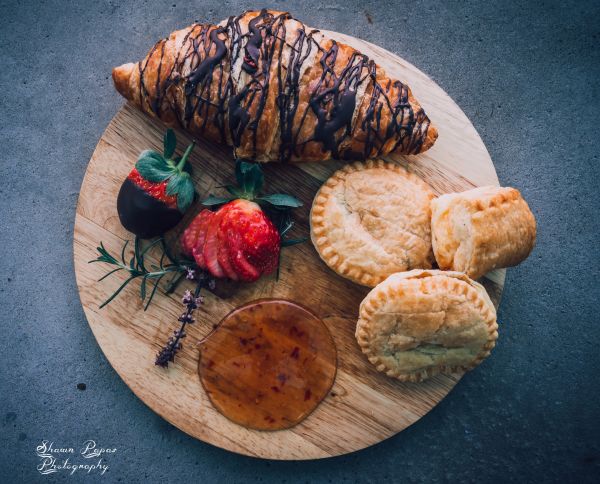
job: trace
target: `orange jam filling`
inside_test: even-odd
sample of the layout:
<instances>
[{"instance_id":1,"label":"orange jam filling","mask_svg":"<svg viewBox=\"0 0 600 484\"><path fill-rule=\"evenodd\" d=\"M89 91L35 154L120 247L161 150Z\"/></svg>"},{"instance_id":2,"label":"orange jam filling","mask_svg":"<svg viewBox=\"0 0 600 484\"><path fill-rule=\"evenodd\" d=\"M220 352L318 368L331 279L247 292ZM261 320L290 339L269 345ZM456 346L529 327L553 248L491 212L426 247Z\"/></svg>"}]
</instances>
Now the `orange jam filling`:
<instances>
[{"instance_id":1,"label":"orange jam filling","mask_svg":"<svg viewBox=\"0 0 600 484\"><path fill-rule=\"evenodd\" d=\"M328 393L334 381L337 367L337 353L332 337L324 323L310 311L291 301L271 299L264 299L251 302L233 311L225 317L213 332L199 344L200 351L199 372L202 384L214 406L227 418L246 427L262 430L277 430L292 427L308 416Z\"/></svg>"}]
</instances>

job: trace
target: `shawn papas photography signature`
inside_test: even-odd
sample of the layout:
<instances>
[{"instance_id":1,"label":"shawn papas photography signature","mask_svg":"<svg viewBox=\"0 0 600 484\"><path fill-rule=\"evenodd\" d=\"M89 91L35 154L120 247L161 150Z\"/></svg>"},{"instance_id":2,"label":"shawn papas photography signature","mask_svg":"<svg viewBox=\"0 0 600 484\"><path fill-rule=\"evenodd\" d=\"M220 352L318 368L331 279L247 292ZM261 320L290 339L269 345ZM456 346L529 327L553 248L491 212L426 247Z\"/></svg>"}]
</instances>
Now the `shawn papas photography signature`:
<instances>
[{"instance_id":1,"label":"shawn papas photography signature","mask_svg":"<svg viewBox=\"0 0 600 484\"><path fill-rule=\"evenodd\" d=\"M36 454L41 460L36 469L42 474L49 474L61 471L67 472L71 475L78 471L89 473L98 471L102 476L108 470L109 466L103 462L105 455L115 454L118 448L104 447L98 446L95 441L90 439L85 441L77 451L74 447L58 447L53 441L43 440L36 448ZM78 459L94 459L94 461L83 461Z\"/></svg>"}]
</instances>

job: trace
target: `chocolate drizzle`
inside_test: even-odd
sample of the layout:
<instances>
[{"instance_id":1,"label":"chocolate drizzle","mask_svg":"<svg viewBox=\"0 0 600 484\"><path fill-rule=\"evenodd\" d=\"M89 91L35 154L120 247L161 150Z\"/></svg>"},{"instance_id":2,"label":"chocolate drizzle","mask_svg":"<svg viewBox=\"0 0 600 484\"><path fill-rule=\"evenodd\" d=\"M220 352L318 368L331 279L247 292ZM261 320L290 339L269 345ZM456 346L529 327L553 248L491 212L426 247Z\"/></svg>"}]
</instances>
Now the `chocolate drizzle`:
<instances>
[{"instance_id":1,"label":"chocolate drizzle","mask_svg":"<svg viewBox=\"0 0 600 484\"><path fill-rule=\"evenodd\" d=\"M347 50L342 51L335 41L320 40L316 32L292 21L288 13L276 14L264 9L249 21L245 33L241 23L247 14L231 17L221 27L194 24L179 43L180 47L169 69L165 68L166 44L174 39L160 40L138 66L140 76L139 93L142 106L167 122L176 121L192 132L232 144L246 155L267 159L278 158L282 161L328 156L338 159L363 159L384 155L393 150L411 155L421 151L430 123L423 110L415 104L406 85L378 75L376 63L356 51L347 58ZM148 87L149 69L154 69L152 83ZM315 125L313 132L307 134L306 123Z\"/></svg>"},{"instance_id":2,"label":"chocolate drizzle","mask_svg":"<svg viewBox=\"0 0 600 484\"><path fill-rule=\"evenodd\" d=\"M230 79L223 83L223 61L228 53L228 49L222 37L226 30L222 27L214 28L208 25L194 26L190 33L188 54L183 59L191 59L192 64L197 63L185 80L184 89L186 98L184 116L184 125L189 128L195 114L202 120L199 129L203 134L209 122L218 129L221 141L227 141L225 126L226 100L233 88ZM218 94L216 103L211 102L211 91L213 84L217 84ZM216 77L214 71L218 71ZM198 32L194 35L194 30Z\"/></svg>"},{"instance_id":3,"label":"chocolate drizzle","mask_svg":"<svg viewBox=\"0 0 600 484\"><path fill-rule=\"evenodd\" d=\"M277 98L277 105L279 110L280 124L280 140L279 157L281 161L288 161L291 157L295 150L295 143L293 133L293 123L298 107L300 91L299 90L301 68L306 59L310 55L313 45L312 32L307 34L304 30L299 29L294 43L292 44L286 72L284 79L283 72L284 68L280 62L278 65L278 84L279 92ZM280 44L279 59L282 55L283 43Z\"/></svg>"},{"instance_id":4,"label":"chocolate drizzle","mask_svg":"<svg viewBox=\"0 0 600 484\"><path fill-rule=\"evenodd\" d=\"M218 28L211 31L209 35L211 45L209 45L209 51L212 44L216 45L216 51L214 55L205 57L203 61L199 63L195 70L188 76L188 81L185 87L186 94L189 95L195 90L198 83L204 81L204 80L208 74L213 72L216 65L220 63L227 52L227 49L223 40L219 39L219 34L223 33L224 29Z\"/></svg>"},{"instance_id":5,"label":"chocolate drizzle","mask_svg":"<svg viewBox=\"0 0 600 484\"><path fill-rule=\"evenodd\" d=\"M334 40L330 49L322 54L321 62L323 73L316 90L311 97L310 106L318 120L313 139L322 143L325 150L331 152L333 158L340 158L339 147L345 137L351 135L352 128L351 123L356 104L356 91L364 65L365 57L361 55L353 54L348 64L342 71L340 75L336 76L335 69L338 53L338 45ZM332 86L320 91L321 86L329 76ZM336 139L336 134L341 128L346 128L340 137Z\"/></svg>"},{"instance_id":6,"label":"chocolate drizzle","mask_svg":"<svg viewBox=\"0 0 600 484\"><path fill-rule=\"evenodd\" d=\"M259 51L262 44L262 34L257 25L267 14L266 9L262 9L260 14L249 22L248 28L250 32L250 36L246 45L245 50L246 55L245 55L242 67L248 73L252 74L256 72L259 60Z\"/></svg>"},{"instance_id":7,"label":"chocolate drizzle","mask_svg":"<svg viewBox=\"0 0 600 484\"><path fill-rule=\"evenodd\" d=\"M163 90L161 87L161 81L160 77L164 54L165 39L162 39L155 44L144 61L139 63L138 67L140 79L139 90L139 96L141 100L147 99L149 107L154 114L160 117L160 112L161 100L163 96ZM145 82L145 74L151 59L160 48L160 60L158 64L158 68L154 88L154 93L151 94Z\"/></svg>"},{"instance_id":8,"label":"chocolate drizzle","mask_svg":"<svg viewBox=\"0 0 600 484\"><path fill-rule=\"evenodd\" d=\"M229 126L234 147L240 145L242 136L250 120L250 116L242 105L242 102L246 96L248 90L244 89L238 94L232 96L229 103Z\"/></svg>"}]
</instances>

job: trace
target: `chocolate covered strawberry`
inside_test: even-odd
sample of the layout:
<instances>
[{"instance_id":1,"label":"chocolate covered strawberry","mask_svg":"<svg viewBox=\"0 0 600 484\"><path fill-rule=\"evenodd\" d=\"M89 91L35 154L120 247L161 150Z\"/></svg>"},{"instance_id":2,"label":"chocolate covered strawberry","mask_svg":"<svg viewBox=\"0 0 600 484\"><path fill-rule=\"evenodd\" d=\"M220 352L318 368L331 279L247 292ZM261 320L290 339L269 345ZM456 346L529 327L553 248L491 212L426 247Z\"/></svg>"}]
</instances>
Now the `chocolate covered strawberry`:
<instances>
[{"instance_id":1,"label":"chocolate covered strawberry","mask_svg":"<svg viewBox=\"0 0 600 484\"><path fill-rule=\"evenodd\" d=\"M190 224L184 233L181 240L183 251L189 256L193 256L198 266L207 270L215 277L250 282L277 269L281 244L281 237L277 228L263 210L260 204L266 204L283 209L301 206L301 202L294 197L282 194L258 196L263 184L263 175L258 165L239 161L236 166L236 176L239 186L227 186L227 190L236 198L219 198L211 196L203 204L211 206L223 205L215 212L203 210Z\"/></svg>"},{"instance_id":2,"label":"chocolate covered strawberry","mask_svg":"<svg viewBox=\"0 0 600 484\"><path fill-rule=\"evenodd\" d=\"M194 142L189 146L182 157L172 158L175 152L176 140L173 130L168 129L164 138L164 151L162 155L154 150L146 150L141 153L134 167L122 185L117 200L117 208L120 221L125 228L141 238L150 238L164 233L174 227L181 219L194 198L194 186L189 171L187 160L193 148Z\"/></svg>"}]
</instances>

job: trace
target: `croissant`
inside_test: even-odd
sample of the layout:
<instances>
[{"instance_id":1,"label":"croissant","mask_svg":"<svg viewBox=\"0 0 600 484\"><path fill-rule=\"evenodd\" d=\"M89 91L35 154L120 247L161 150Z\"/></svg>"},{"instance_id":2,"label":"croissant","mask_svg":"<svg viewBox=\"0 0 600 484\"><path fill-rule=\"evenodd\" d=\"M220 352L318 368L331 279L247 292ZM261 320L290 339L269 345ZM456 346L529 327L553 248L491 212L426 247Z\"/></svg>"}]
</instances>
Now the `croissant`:
<instances>
[{"instance_id":1,"label":"croissant","mask_svg":"<svg viewBox=\"0 0 600 484\"><path fill-rule=\"evenodd\" d=\"M275 161L319 161L328 159L361 160L393 153L416 154L431 148L437 137L437 131L405 83L388 77L375 62L351 47L336 41L294 19L287 13L263 9L231 17L217 25L197 24L171 33L169 37L156 43L142 62L125 64L112 70L116 90L140 109L172 126L180 126L193 135L234 146L234 156L262 162Z\"/></svg>"}]
</instances>

